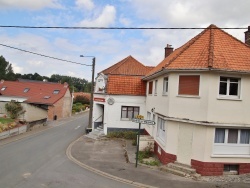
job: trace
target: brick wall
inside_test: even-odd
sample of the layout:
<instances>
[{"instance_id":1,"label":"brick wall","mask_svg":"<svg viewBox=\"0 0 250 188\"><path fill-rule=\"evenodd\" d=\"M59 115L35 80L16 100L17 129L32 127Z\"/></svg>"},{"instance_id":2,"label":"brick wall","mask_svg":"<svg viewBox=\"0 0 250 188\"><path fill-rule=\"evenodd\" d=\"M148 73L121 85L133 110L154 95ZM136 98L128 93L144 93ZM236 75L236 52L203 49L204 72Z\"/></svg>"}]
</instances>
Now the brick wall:
<instances>
[{"instance_id":1,"label":"brick wall","mask_svg":"<svg viewBox=\"0 0 250 188\"><path fill-rule=\"evenodd\" d=\"M157 156L161 162L162 163L165 165L166 164L175 162L177 158L176 155L171 154L167 153L156 143L158 142L155 142L154 145L154 152ZM160 147L161 149L161 153L158 152L158 147Z\"/></svg>"},{"instance_id":2,"label":"brick wall","mask_svg":"<svg viewBox=\"0 0 250 188\"><path fill-rule=\"evenodd\" d=\"M225 164L230 164L230 163L220 162L205 162L199 161L192 159L191 161L191 165L195 170L196 168L197 173L201 174L203 176L218 176L223 175L224 167ZM250 163L232 163L231 164L235 165L239 165L239 174L241 174L250 173Z\"/></svg>"},{"instance_id":3,"label":"brick wall","mask_svg":"<svg viewBox=\"0 0 250 188\"><path fill-rule=\"evenodd\" d=\"M71 98L70 94L66 93L64 97L59 100L55 103L54 104L53 106L49 106L48 109L48 120L54 120L54 117L57 116L57 120L58 119L66 117L69 117L71 114Z\"/></svg>"}]
</instances>

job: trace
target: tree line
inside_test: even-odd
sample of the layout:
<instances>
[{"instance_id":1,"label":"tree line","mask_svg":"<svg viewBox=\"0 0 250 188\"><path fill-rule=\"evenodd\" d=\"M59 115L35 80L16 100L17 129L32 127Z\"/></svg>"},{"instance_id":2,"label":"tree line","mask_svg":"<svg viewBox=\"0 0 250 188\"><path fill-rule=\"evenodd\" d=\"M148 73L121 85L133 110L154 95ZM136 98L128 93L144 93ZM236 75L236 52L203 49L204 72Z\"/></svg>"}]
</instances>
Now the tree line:
<instances>
[{"instance_id":1,"label":"tree line","mask_svg":"<svg viewBox=\"0 0 250 188\"><path fill-rule=\"evenodd\" d=\"M16 80L20 79L24 79L42 81L46 81L51 82L62 83L66 82L69 84L71 92L73 91L76 92L86 92L90 93L91 89L91 82L89 82L85 79L83 79L75 77L67 76L56 74L54 74L49 77L40 75L37 73L31 74L33 73L27 74L14 73L12 66L12 64L7 61L6 60L3 56L0 56L0 80L16 81Z\"/></svg>"}]
</instances>

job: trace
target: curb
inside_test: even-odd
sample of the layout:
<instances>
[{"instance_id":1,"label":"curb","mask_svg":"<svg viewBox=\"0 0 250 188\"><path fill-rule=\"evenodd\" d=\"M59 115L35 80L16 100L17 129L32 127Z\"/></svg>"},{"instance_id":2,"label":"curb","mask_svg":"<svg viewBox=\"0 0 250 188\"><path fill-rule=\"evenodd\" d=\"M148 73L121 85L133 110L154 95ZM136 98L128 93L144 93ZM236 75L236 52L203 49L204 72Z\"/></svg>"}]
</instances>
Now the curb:
<instances>
[{"instance_id":1,"label":"curb","mask_svg":"<svg viewBox=\"0 0 250 188\"><path fill-rule=\"evenodd\" d=\"M1 147L8 144L24 139L28 137L37 135L38 134L46 131L57 127L62 125L66 123L64 122L58 122L58 124L54 126L52 125L48 125L44 126L41 130L34 130L34 132L30 131L28 131L24 133L14 136L7 138L5 138L10 140L5 141L3 138L0 143L0 147ZM69 122L73 121L74 120L70 120ZM83 113L87 112L89 111L85 111ZM73 117L72 115L70 118ZM67 119L66 117L65 119Z\"/></svg>"},{"instance_id":2,"label":"curb","mask_svg":"<svg viewBox=\"0 0 250 188\"><path fill-rule=\"evenodd\" d=\"M91 167L87 165L82 163L73 157L71 153L72 146L81 139L82 136L76 140L71 143L68 147L66 151L66 154L69 159L73 162L80 166L81 167L86 169L92 172L102 176L125 184L132 185L139 188L157 188L149 185L148 185L132 181L115 176L112 175L107 173Z\"/></svg>"}]
</instances>

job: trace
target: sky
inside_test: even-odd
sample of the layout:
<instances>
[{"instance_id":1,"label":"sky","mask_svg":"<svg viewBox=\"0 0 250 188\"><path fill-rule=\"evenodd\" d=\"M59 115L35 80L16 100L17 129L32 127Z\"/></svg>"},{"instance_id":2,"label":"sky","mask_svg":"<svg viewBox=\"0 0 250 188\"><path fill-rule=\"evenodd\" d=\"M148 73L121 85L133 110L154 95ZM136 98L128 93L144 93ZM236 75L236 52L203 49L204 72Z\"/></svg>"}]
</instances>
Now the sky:
<instances>
[{"instance_id":1,"label":"sky","mask_svg":"<svg viewBox=\"0 0 250 188\"><path fill-rule=\"evenodd\" d=\"M214 24L221 28L228 27L232 28L239 27L247 28L250 24L250 0L148 0L0 0L0 26L18 26L79 27L194 27L201 28L208 27L210 24ZM171 44L173 48L178 48L203 30L85 30L41 29L5 28L0 27L0 44L2 44L25 50L75 62L92 65L92 57L80 57L80 55L91 56L96 56L96 63L95 74L131 55L145 65L154 66L161 62L164 56L164 49L167 44ZM72 76L91 80L91 66L84 66L51 59L31 54L0 46L0 55L4 56L12 65L15 73L27 74L32 73L37 73L43 76L49 76L56 74ZM244 42L244 29L236 30L225 30L235 37Z\"/></svg>"}]
</instances>

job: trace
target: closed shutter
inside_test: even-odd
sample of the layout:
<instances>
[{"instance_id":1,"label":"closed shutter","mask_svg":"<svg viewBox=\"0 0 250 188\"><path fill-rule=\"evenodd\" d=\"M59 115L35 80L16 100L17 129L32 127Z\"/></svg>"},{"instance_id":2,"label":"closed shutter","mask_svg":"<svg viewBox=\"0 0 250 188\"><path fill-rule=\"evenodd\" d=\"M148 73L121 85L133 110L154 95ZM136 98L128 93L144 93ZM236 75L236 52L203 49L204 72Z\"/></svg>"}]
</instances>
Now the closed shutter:
<instances>
[{"instance_id":1,"label":"closed shutter","mask_svg":"<svg viewBox=\"0 0 250 188\"><path fill-rule=\"evenodd\" d=\"M200 76L198 75L182 75L180 76L179 77L179 93L177 94L182 95L199 95L199 90Z\"/></svg>"}]
</instances>

